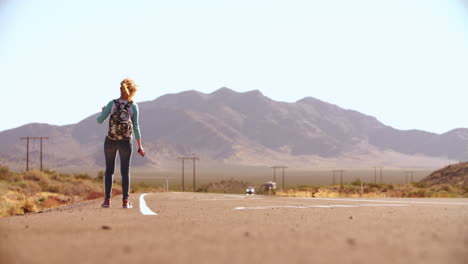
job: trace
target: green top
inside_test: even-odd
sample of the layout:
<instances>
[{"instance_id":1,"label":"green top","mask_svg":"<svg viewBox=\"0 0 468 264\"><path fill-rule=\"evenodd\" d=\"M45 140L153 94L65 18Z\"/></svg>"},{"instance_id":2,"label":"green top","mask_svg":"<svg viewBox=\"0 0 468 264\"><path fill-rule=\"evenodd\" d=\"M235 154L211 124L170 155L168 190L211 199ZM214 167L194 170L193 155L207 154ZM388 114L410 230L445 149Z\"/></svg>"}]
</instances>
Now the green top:
<instances>
[{"instance_id":1,"label":"green top","mask_svg":"<svg viewBox=\"0 0 468 264\"><path fill-rule=\"evenodd\" d=\"M131 117L135 139L141 139L141 137L138 119L139 114L138 111L138 107L137 105L134 101L129 110L129 115L130 113ZM115 104L113 99L107 105L100 115L97 118L97 122L100 124L112 113L115 108ZM117 99L120 102L125 103L129 102L127 100Z\"/></svg>"}]
</instances>

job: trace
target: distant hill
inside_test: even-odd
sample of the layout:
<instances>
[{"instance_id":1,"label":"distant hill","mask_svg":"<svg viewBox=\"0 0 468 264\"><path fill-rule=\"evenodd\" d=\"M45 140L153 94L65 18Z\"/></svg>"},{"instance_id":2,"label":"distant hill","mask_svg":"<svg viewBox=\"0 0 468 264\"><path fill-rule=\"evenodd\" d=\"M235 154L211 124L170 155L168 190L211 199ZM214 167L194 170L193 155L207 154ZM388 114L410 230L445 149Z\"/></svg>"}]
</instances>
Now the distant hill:
<instances>
[{"instance_id":1,"label":"distant hill","mask_svg":"<svg viewBox=\"0 0 468 264\"><path fill-rule=\"evenodd\" d=\"M152 168L163 168L173 164L177 156L195 154L205 160L219 163L258 166L269 166L273 164L285 164L296 167L330 168L339 167L369 167L377 165L389 167L434 168L461 160L468 160L468 129L460 128L440 135L418 130L401 131L385 125L374 117L350 110L310 97L305 98L294 103L278 102L266 97L259 91L240 93L227 88L222 88L212 93L206 94L195 91L189 91L161 96L155 100L139 103L141 128L144 144L148 154L146 159L134 158L132 166ZM0 132L0 163L9 165L13 169L24 167L25 153L25 142L20 141L18 137L36 135L51 137L44 146L44 158L49 167L73 169L98 168L104 165L102 145L107 129L107 121L102 125L96 123L97 114L88 117L76 124L65 126L54 126L46 124L30 124L17 128ZM30 162L37 162L38 147L36 142L31 149L33 157Z\"/></svg>"},{"instance_id":2,"label":"distant hill","mask_svg":"<svg viewBox=\"0 0 468 264\"><path fill-rule=\"evenodd\" d=\"M432 173L421 181L430 184L428 185L446 184L459 185L468 187L468 162L464 162L462 163L454 164L447 166Z\"/></svg>"}]
</instances>

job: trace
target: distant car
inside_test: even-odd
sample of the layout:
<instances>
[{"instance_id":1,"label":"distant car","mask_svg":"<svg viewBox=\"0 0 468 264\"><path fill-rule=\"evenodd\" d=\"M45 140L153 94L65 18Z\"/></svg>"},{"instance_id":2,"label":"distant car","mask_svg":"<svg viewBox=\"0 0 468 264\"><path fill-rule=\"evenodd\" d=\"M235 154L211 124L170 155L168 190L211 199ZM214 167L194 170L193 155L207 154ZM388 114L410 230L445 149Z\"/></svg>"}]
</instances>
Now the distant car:
<instances>
[{"instance_id":1,"label":"distant car","mask_svg":"<svg viewBox=\"0 0 468 264\"><path fill-rule=\"evenodd\" d=\"M253 187L248 187L246 190L246 195L254 195L255 191L255 188Z\"/></svg>"}]
</instances>

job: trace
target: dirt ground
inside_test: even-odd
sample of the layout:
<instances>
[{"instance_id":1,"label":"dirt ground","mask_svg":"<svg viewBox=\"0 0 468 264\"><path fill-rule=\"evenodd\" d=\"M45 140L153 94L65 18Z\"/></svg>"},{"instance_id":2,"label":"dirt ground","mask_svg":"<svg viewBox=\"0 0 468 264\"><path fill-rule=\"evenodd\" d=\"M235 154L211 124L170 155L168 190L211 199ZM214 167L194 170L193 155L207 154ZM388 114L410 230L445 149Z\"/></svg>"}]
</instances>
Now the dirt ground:
<instances>
[{"instance_id":1,"label":"dirt ground","mask_svg":"<svg viewBox=\"0 0 468 264\"><path fill-rule=\"evenodd\" d=\"M79 206L33 215L0 218L0 263L212 263L418 263L468 263L468 199L375 199L371 200L347 199L289 198L261 196L190 193L155 193L144 196L147 206L158 215L143 215L140 209L139 194L134 194L131 198L134 204L134 209L121 209L120 197L113 198L113 208L100 208L101 201L94 201Z\"/></svg>"}]
</instances>

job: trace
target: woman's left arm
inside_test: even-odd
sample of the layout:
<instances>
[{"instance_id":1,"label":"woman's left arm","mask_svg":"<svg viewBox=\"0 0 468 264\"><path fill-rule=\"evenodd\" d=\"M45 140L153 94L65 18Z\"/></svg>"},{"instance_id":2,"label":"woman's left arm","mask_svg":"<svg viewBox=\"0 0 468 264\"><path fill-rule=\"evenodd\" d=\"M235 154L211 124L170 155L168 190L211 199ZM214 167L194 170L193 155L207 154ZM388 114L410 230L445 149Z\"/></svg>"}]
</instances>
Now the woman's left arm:
<instances>
[{"instance_id":1,"label":"woman's left arm","mask_svg":"<svg viewBox=\"0 0 468 264\"><path fill-rule=\"evenodd\" d=\"M108 117L110 113L114 102L112 101L110 101L107 105L107 106L102 108L102 112L101 113L97 118L97 122L100 124Z\"/></svg>"}]
</instances>

